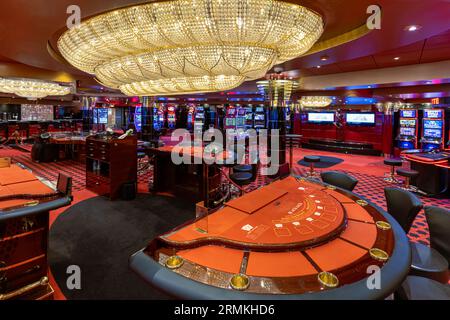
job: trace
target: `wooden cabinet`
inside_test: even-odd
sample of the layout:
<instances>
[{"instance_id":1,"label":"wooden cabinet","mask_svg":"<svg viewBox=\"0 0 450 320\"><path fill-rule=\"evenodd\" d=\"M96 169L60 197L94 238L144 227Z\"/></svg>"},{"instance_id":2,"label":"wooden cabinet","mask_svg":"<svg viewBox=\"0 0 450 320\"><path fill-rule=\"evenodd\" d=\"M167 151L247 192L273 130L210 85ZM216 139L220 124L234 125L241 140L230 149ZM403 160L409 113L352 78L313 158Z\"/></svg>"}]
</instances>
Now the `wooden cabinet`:
<instances>
[{"instance_id":1,"label":"wooden cabinet","mask_svg":"<svg viewBox=\"0 0 450 320\"><path fill-rule=\"evenodd\" d=\"M130 136L123 139L112 138L106 139L92 137L88 137L86 141L86 188L100 195L108 196L112 200L119 198L120 196L122 185L126 183L137 183L137 140L135 136Z\"/></svg>"}]
</instances>

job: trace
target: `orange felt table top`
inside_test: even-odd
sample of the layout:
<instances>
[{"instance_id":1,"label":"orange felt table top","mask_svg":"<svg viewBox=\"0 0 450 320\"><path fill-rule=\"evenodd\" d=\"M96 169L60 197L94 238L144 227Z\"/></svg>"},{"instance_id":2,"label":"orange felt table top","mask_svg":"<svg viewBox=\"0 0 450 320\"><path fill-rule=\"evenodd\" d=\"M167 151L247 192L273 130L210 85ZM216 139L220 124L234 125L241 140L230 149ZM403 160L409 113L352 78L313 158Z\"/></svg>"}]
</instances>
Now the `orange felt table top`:
<instances>
[{"instance_id":1,"label":"orange felt table top","mask_svg":"<svg viewBox=\"0 0 450 320\"><path fill-rule=\"evenodd\" d=\"M19 167L15 165L11 165L10 167L4 168L0 168L0 185L5 186L18 183L32 181L37 180L37 178L30 172Z\"/></svg>"}]
</instances>

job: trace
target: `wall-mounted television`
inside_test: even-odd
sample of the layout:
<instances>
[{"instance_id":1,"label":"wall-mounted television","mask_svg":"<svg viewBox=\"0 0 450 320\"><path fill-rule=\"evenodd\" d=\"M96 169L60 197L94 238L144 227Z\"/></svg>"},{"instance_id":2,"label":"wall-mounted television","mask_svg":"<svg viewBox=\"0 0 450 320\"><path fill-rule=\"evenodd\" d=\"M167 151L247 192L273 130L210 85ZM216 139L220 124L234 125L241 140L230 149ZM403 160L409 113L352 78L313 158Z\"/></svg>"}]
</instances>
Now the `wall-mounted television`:
<instances>
[{"instance_id":1,"label":"wall-mounted television","mask_svg":"<svg viewBox=\"0 0 450 320\"><path fill-rule=\"evenodd\" d=\"M347 113L346 116L346 120L347 124L352 125L374 125L375 123L375 114L373 113Z\"/></svg>"},{"instance_id":2,"label":"wall-mounted television","mask_svg":"<svg viewBox=\"0 0 450 320\"><path fill-rule=\"evenodd\" d=\"M417 110L400 110L400 117L405 118L416 118L416 116Z\"/></svg>"},{"instance_id":3,"label":"wall-mounted television","mask_svg":"<svg viewBox=\"0 0 450 320\"><path fill-rule=\"evenodd\" d=\"M335 119L335 114L331 112L311 112L307 114L308 118L308 122L315 123L334 123Z\"/></svg>"}]
</instances>

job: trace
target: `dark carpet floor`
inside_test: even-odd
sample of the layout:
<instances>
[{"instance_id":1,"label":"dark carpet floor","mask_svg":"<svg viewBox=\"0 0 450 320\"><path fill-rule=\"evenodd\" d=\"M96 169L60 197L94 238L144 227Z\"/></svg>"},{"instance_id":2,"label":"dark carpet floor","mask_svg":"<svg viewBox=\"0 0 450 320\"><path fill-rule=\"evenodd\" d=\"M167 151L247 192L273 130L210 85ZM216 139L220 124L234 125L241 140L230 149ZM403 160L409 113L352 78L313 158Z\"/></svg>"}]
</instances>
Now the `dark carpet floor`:
<instances>
[{"instance_id":1,"label":"dark carpet floor","mask_svg":"<svg viewBox=\"0 0 450 320\"><path fill-rule=\"evenodd\" d=\"M316 163L314 163L314 166L317 168L321 168L326 169L324 168L329 168L338 164L342 163L344 160L340 158L335 157L323 156L317 156L320 157L320 162ZM299 163L297 164L307 167L311 166L310 165L309 163L304 161L305 160L301 160L297 162Z\"/></svg>"},{"instance_id":2,"label":"dark carpet floor","mask_svg":"<svg viewBox=\"0 0 450 320\"><path fill-rule=\"evenodd\" d=\"M111 201L102 197L98 197L87 200L73 206L59 216L53 225L50 233L49 264L56 281L67 299L165 299L169 298L146 283L131 271L128 267L128 259L132 254L141 249L153 238L189 220L194 218L195 210L193 205L179 200L162 196L140 195L133 201ZM66 270L69 265L78 265L81 269L81 290L69 290L66 285L67 277Z\"/></svg>"}]
</instances>

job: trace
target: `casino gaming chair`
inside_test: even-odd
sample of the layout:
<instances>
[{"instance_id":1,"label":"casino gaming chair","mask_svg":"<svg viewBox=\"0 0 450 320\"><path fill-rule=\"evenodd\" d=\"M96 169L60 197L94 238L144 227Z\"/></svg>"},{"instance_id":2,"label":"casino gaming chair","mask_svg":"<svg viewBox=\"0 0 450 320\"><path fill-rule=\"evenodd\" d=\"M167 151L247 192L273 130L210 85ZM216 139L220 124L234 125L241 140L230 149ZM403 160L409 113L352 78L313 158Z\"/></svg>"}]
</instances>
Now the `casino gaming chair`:
<instances>
[{"instance_id":1,"label":"casino gaming chair","mask_svg":"<svg viewBox=\"0 0 450 320\"><path fill-rule=\"evenodd\" d=\"M346 190L351 191L355 188L358 182L358 180L351 176L341 172L335 171L328 171L326 172L322 172L321 175L322 181L326 183Z\"/></svg>"},{"instance_id":2,"label":"casino gaming chair","mask_svg":"<svg viewBox=\"0 0 450 320\"><path fill-rule=\"evenodd\" d=\"M450 300L450 285L440 283L436 281L426 278L414 276L408 276L400 288L396 291L395 296L395 300Z\"/></svg>"},{"instance_id":3,"label":"casino gaming chair","mask_svg":"<svg viewBox=\"0 0 450 320\"><path fill-rule=\"evenodd\" d=\"M419 198L410 192L397 188L387 187L384 189L388 211L389 214L392 215L401 226L405 232L405 234L409 232L414 220L419 212L423 207L423 205Z\"/></svg>"},{"instance_id":4,"label":"casino gaming chair","mask_svg":"<svg viewBox=\"0 0 450 320\"><path fill-rule=\"evenodd\" d=\"M425 214L429 228L430 238L430 246L439 252L447 261L450 266L450 210L433 206L426 206L425 209Z\"/></svg>"}]
</instances>

